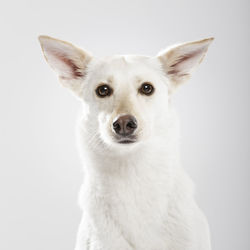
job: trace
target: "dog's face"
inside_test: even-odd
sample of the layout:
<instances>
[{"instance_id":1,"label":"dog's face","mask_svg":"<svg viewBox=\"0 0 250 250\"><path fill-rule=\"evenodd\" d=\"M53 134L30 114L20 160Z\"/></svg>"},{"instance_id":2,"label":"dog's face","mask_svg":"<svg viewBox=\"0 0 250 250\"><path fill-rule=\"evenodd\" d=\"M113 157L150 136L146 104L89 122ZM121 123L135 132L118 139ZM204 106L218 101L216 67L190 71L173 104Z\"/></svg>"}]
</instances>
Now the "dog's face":
<instances>
[{"instance_id":1,"label":"dog's face","mask_svg":"<svg viewBox=\"0 0 250 250\"><path fill-rule=\"evenodd\" d=\"M94 59L89 65L89 70L85 80L86 81L81 94L84 101L90 105L90 114L98 119L98 128L102 140L109 145L114 145L119 144L126 145L135 144L146 139L155 132L155 121L160 114L161 108L163 105L167 111L168 97L167 83L161 68L159 61L153 58L138 56L115 56L110 58L98 59Z\"/></svg>"},{"instance_id":2,"label":"dog's face","mask_svg":"<svg viewBox=\"0 0 250 250\"><path fill-rule=\"evenodd\" d=\"M41 35L40 40L46 58L48 62L57 73L62 84L71 89L86 105L84 107L89 109L85 114L85 129L91 140L95 136L100 140L102 145L107 145L114 148L119 148L132 147L148 140L164 130L165 123L168 116L169 97L177 85L183 82L189 77L190 73L200 62L203 58L212 39L212 38L190 43L183 44L169 49L155 57L137 56L115 56L103 58L96 58L68 43Z\"/></svg>"}]
</instances>

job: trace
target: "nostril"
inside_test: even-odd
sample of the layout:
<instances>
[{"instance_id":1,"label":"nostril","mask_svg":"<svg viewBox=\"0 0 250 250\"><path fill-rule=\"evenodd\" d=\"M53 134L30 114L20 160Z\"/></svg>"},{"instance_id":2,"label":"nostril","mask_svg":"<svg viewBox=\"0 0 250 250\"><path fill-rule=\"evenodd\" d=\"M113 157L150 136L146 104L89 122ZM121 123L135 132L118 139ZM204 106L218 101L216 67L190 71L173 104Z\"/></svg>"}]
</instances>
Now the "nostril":
<instances>
[{"instance_id":1,"label":"nostril","mask_svg":"<svg viewBox=\"0 0 250 250\"><path fill-rule=\"evenodd\" d=\"M117 121L113 123L113 127L116 132L122 129L121 128L121 127L118 121Z\"/></svg>"},{"instance_id":2,"label":"nostril","mask_svg":"<svg viewBox=\"0 0 250 250\"><path fill-rule=\"evenodd\" d=\"M132 120L128 122L126 126L128 129L133 129L137 128L137 125L135 121Z\"/></svg>"}]
</instances>

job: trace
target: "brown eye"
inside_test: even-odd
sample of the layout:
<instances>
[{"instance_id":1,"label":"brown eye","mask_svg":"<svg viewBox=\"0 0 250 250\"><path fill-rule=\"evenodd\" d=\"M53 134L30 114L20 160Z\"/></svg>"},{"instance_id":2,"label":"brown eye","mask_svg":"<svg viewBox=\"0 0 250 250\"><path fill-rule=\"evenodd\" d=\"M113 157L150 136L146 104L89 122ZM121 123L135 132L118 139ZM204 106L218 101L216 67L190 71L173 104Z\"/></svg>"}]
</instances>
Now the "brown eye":
<instances>
[{"instance_id":1,"label":"brown eye","mask_svg":"<svg viewBox=\"0 0 250 250\"><path fill-rule=\"evenodd\" d=\"M139 89L139 91L141 94L148 95L148 96L152 94L153 94L154 90L154 88L151 83L146 82L144 83L143 83Z\"/></svg>"},{"instance_id":2,"label":"brown eye","mask_svg":"<svg viewBox=\"0 0 250 250\"><path fill-rule=\"evenodd\" d=\"M96 88L96 92L97 96L101 97L102 98L108 96L110 96L111 95L113 91L112 88L105 84L104 84L102 85L101 85Z\"/></svg>"}]
</instances>

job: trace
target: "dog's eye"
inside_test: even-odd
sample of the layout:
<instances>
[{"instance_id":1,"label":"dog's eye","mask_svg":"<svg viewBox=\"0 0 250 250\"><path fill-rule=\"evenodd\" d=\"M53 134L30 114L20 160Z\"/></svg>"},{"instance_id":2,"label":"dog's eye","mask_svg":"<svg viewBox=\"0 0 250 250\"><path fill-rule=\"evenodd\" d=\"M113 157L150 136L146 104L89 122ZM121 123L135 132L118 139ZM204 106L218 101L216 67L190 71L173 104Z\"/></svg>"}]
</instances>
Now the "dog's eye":
<instances>
[{"instance_id":1,"label":"dog's eye","mask_svg":"<svg viewBox=\"0 0 250 250\"><path fill-rule=\"evenodd\" d=\"M139 91L141 94L148 95L148 96L153 94L154 90L154 88L152 84L148 82L144 82L146 83L143 83L139 89Z\"/></svg>"},{"instance_id":2,"label":"dog's eye","mask_svg":"<svg viewBox=\"0 0 250 250\"><path fill-rule=\"evenodd\" d=\"M111 95L113 91L112 88L105 84L104 84L102 85L101 85L96 88L96 92L97 96L101 97L102 98L108 96L110 96Z\"/></svg>"}]
</instances>

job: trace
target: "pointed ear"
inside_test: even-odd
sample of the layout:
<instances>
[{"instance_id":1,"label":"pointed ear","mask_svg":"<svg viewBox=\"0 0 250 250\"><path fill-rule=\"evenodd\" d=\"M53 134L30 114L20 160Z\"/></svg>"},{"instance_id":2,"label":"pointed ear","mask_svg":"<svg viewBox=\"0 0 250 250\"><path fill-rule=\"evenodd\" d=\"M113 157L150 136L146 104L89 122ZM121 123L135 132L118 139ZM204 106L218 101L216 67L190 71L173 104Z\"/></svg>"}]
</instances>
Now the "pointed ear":
<instances>
[{"instance_id":1,"label":"pointed ear","mask_svg":"<svg viewBox=\"0 0 250 250\"><path fill-rule=\"evenodd\" d=\"M203 40L185 43L170 48L165 51L158 53L158 57L162 64L163 68L170 80L173 88L187 80L192 72L201 62L205 55L207 51L208 47L214 38L209 38Z\"/></svg>"},{"instance_id":2,"label":"pointed ear","mask_svg":"<svg viewBox=\"0 0 250 250\"><path fill-rule=\"evenodd\" d=\"M60 82L66 87L70 88L75 94L80 95L81 89L82 88L81 84L83 79L86 74L87 65L91 59L91 56L86 52L82 50L67 42L56 39L46 36L39 36L39 40L45 57L48 63L55 71L58 74Z\"/></svg>"}]
</instances>

